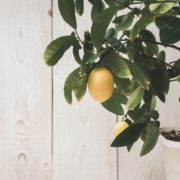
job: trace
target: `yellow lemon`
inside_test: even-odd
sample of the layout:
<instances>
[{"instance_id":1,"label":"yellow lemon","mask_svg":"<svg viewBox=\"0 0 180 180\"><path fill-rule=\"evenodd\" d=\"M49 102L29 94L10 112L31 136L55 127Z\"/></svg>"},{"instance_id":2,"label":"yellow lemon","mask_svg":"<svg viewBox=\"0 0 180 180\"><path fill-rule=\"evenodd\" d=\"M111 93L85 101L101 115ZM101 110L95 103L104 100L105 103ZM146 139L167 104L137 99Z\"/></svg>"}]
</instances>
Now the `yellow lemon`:
<instances>
[{"instance_id":1,"label":"yellow lemon","mask_svg":"<svg viewBox=\"0 0 180 180\"><path fill-rule=\"evenodd\" d=\"M121 133L127 128L129 127L129 124L125 121L121 121L119 122L115 125L114 132L115 137L116 137Z\"/></svg>"},{"instance_id":2,"label":"yellow lemon","mask_svg":"<svg viewBox=\"0 0 180 180\"><path fill-rule=\"evenodd\" d=\"M91 71L88 80L88 87L90 95L97 101L99 102L103 102L107 100L112 96L114 89L114 81L112 73L106 68L104 67L98 67Z\"/></svg>"}]
</instances>

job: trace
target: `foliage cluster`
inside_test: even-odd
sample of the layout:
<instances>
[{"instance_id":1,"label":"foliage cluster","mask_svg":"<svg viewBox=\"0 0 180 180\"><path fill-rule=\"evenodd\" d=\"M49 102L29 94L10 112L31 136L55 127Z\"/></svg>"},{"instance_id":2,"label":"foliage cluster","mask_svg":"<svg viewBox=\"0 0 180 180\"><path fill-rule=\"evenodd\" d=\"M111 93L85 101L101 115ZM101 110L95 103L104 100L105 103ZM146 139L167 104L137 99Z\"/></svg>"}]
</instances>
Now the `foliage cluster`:
<instances>
[{"instance_id":1,"label":"foliage cluster","mask_svg":"<svg viewBox=\"0 0 180 180\"><path fill-rule=\"evenodd\" d=\"M115 114L119 115L128 120L130 126L113 141L112 146L116 147L125 146L130 150L134 142L141 138L144 143L141 152L141 156L150 152L156 144L159 134L160 121L158 121L159 117L159 113L156 109L156 99L158 98L165 103L166 95L169 91L170 83L174 81L180 81L180 59L166 59L166 51L160 47L170 48L174 51L180 51L180 47L177 46L180 39L180 0L87 0L92 6L91 14L92 24L90 31L85 31L83 40L78 36L76 17L77 15L82 16L84 11L85 0L58 0L60 13L66 23L71 26L73 30L70 35L63 36L51 42L45 51L44 56L45 62L50 66L54 66L62 57L67 50L72 47L74 58L79 67L72 72L66 79L64 87L64 95L68 103L72 104L72 91L79 102L86 92L88 76L92 69L101 66L107 67L113 74L115 83L114 92L111 98L102 104L103 107ZM159 29L159 37L155 36L153 31L149 27L152 23Z\"/></svg>"}]
</instances>

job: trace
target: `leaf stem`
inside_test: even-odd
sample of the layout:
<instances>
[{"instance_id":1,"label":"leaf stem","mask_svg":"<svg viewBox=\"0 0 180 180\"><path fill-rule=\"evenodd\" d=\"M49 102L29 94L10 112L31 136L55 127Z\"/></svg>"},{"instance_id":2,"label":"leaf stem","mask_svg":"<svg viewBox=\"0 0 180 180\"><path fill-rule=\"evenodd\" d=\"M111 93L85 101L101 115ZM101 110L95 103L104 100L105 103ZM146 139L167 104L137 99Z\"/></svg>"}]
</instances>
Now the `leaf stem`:
<instances>
[{"instance_id":1,"label":"leaf stem","mask_svg":"<svg viewBox=\"0 0 180 180\"><path fill-rule=\"evenodd\" d=\"M78 33L77 29L76 28L75 33L79 42L83 45L84 45L84 43L81 39Z\"/></svg>"}]
</instances>

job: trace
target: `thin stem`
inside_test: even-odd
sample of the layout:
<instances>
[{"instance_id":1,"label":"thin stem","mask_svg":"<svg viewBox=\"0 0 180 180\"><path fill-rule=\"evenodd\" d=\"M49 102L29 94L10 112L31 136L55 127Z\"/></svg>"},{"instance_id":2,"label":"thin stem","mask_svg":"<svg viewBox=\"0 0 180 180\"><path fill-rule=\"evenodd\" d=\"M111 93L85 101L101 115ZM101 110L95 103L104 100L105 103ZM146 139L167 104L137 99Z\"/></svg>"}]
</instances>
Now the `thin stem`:
<instances>
[{"instance_id":1,"label":"thin stem","mask_svg":"<svg viewBox=\"0 0 180 180\"><path fill-rule=\"evenodd\" d=\"M169 82L176 82L178 80L176 79L173 79L169 80Z\"/></svg>"},{"instance_id":2,"label":"thin stem","mask_svg":"<svg viewBox=\"0 0 180 180\"><path fill-rule=\"evenodd\" d=\"M173 64L177 61L172 61L168 64Z\"/></svg>"},{"instance_id":3,"label":"thin stem","mask_svg":"<svg viewBox=\"0 0 180 180\"><path fill-rule=\"evenodd\" d=\"M160 45L173 48L179 50L180 52L180 47L170 44L163 43L155 41L150 40L146 40L140 39L140 41L145 42L151 42L151 43Z\"/></svg>"},{"instance_id":4,"label":"thin stem","mask_svg":"<svg viewBox=\"0 0 180 180\"><path fill-rule=\"evenodd\" d=\"M180 47L176 46L172 44L168 44L160 42L150 40L144 39L139 39L136 41L146 42L150 42L154 44L162 45L163 46L172 48L177 50L180 51ZM121 39L121 41L128 41L128 39Z\"/></svg>"},{"instance_id":5,"label":"thin stem","mask_svg":"<svg viewBox=\"0 0 180 180\"><path fill-rule=\"evenodd\" d=\"M150 3L150 1L136 2L128 3L128 5L137 4L141 4L143 3L148 4L146 3L150 4L161 3L165 3L170 2L177 3L177 1L167 0L165 1L151 1ZM113 1L116 2L120 4L121 5L123 5L120 1L116 0Z\"/></svg>"},{"instance_id":6,"label":"thin stem","mask_svg":"<svg viewBox=\"0 0 180 180\"><path fill-rule=\"evenodd\" d=\"M156 59L165 65L171 68L172 69L177 69L175 67L168 63L166 63L166 62L159 59ZM143 55L147 57L152 58L152 57L147 55L143 53Z\"/></svg>"},{"instance_id":7,"label":"thin stem","mask_svg":"<svg viewBox=\"0 0 180 180\"><path fill-rule=\"evenodd\" d=\"M171 65L170 64L165 62L158 59L158 61L159 61L165 65L173 69L177 69Z\"/></svg>"},{"instance_id":8,"label":"thin stem","mask_svg":"<svg viewBox=\"0 0 180 180\"><path fill-rule=\"evenodd\" d=\"M76 28L75 33L77 37L77 38L82 45L84 45L84 43L81 39L77 31L77 30Z\"/></svg>"}]
</instances>

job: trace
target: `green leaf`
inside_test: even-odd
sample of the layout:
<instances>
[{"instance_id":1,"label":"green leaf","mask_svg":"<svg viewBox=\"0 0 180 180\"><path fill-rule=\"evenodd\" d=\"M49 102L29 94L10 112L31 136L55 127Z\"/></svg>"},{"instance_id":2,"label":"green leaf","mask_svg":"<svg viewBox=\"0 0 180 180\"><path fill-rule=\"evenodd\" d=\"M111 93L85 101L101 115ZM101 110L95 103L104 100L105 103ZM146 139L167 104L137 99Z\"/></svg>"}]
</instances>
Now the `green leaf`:
<instances>
[{"instance_id":1,"label":"green leaf","mask_svg":"<svg viewBox=\"0 0 180 180\"><path fill-rule=\"evenodd\" d=\"M119 77L115 76L114 79L116 86L122 91L120 92L126 96L130 94L131 92L131 83L129 79L117 78Z\"/></svg>"},{"instance_id":2,"label":"green leaf","mask_svg":"<svg viewBox=\"0 0 180 180\"><path fill-rule=\"evenodd\" d=\"M51 66L55 65L64 54L66 50L70 48L70 46L72 46L76 41L76 39L72 36L65 36L61 37L51 42L47 47L44 53L44 59L47 64L47 65Z\"/></svg>"},{"instance_id":3,"label":"green leaf","mask_svg":"<svg viewBox=\"0 0 180 180\"><path fill-rule=\"evenodd\" d=\"M149 42L147 41L152 41L156 42L156 39L154 35L151 31L147 30L144 30L140 32L140 35L142 39L143 39L146 46L147 47L143 47L144 51L145 54L149 56L153 56L158 54L159 50L158 45L154 43Z\"/></svg>"},{"instance_id":4,"label":"green leaf","mask_svg":"<svg viewBox=\"0 0 180 180\"><path fill-rule=\"evenodd\" d=\"M143 47L143 51L145 55L152 56L157 55L159 51L159 49L157 45L153 43L148 42L144 43L146 44L146 47Z\"/></svg>"},{"instance_id":5,"label":"green leaf","mask_svg":"<svg viewBox=\"0 0 180 180\"><path fill-rule=\"evenodd\" d=\"M136 64L131 62L127 60L125 61L129 68L133 77L135 78L137 82L143 86L144 88L148 90L149 88L149 81L143 72Z\"/></svg>"},{"instance_id":6,"label":"green leaf","mask_svg":"<svg viewBox=\"0 0 180 180\"><path fill-rule=\"evenodd\" d=\"M87 83L87 81L85 77L81 77L80 74L80 68L75 69L67 78L66 78L64 86L64 95L66 100L70 105L72 102L72 93L73 91L78 101L82 100L81 99L84 95L86 91Z\"/></svg>"},{"instance_id":7,"label":"green leaf","mask_svg":"<svg viewBox=\"0 0 180 180\"><path fill-rule=\"evenodd\" d=\"M83 64L88 63L95 63L93 62L98 61L96 60L105 54L111 51L112 49L113 48L109 47L105 49L101 49L100 51L86 59L86 61L84 58Z\"/></svg>"},{"instance_id":8,"label":"green leaf","mask_svg":"<svg viewBox=\"0 0 180 180\"><path fill-rule=\"evenodd\" d=\"M133 144L131 144L127 146L128 153L129 152L130 152L133 146Z\"/></svg>"},{"instance_id":9,"label":"green leaf","mask_svg":"<svg viewBox=\"0 0 180 180\"><path fill-rule=\"evenodd\" d=\"M111 38L115 36L116 34L116 30L114 28L110 28L110 30L109 28L105 34L105 39Z\"/></svg>"},{"instance_id":10,"label":"green leaf","mask_svg":"<svg viewBox=\"0 0 180 180\"><path fill-rule=\"evenodd\" d=\"M75 0L75 4L76 12L81 16L83 14L84 10L84 0Z\"/></svg>"},{"instance_id":11,"label":"green leaf","mask_svg":"<svg viewBox=\"0 0 180 180\"><path fill-rule=\"evenodd\" d=\"M152 110L150 113L151 118L155 120L157 120L159 118L159 114L157 110Z\"/></svg>"},{"instance_id":12,"label":"green leaf","mask_svg":"<svg viewBox=\"0 0 180 180\"><path fill-rule=\"evenodd\" d=\"M154 96L153 95L150 103L150 109L149 107L150 111L155 109L156 105L156 97Z\"/></svg>"},{"instance_id":13,"label":"green leaf","mask_svg":"<svg viewBox=\"0 0 180 180\"><path fill-rule=\"evenodd\" d=\"M121 94L120 90L116 88L116 90L115 88L112 96L109 100L108 100L102 103L102 106L111 112L118 115L123 115L124 113L123 109L121 105L122 103L126 103L127 102L127 98Z\"/></svg>"},{"instance_id":14,"label":"green leaf","mask_svg":"<svg viewBox=\"0 0 180 180\"><path fill-rule=\"evenodd\" d=\"M167 12L172 8L174 7L175 3L173 2L166 2L168 3L162 2L164 3L160 2L162 3L152 3L149 7L150 11L155 14L162 14Z\"/></svg>"},{"instance_id":15,"label":"green leaf","mask_svg":"<svg viewBox=\"0 0 180 180\"><path fill-rule=\"evenodd\" d=\"M115 2L112 0L103 0L110 6L115 5Z\"/></svg>"},{"instance_id":16,"label":"green leaf","mask_svg":"<svg viewBox=\"0 0 180 180\"><path fill-rule=\"evenodd\" d=\"M180 82L180 76L175 79L177 80L175 81Z\"/></svg>"},{"instance_id":17,"label":"green leaf","mask_svg":"<svg viewBox=\"0 0 180 180\"><path fill-rule=\"evenodd\" d=\"M127 46L126 47L128 56L130 60L134 60L135 55L137 51L136 42L134 41L129 41L131 40L127 41Z\"/></svg>"},{"instance_id":18,"label":"green leaf","mask_svg":"<svg viewBox=\"0 0 180 180\"><path fill-rule=\"evenodd\" d=\"M129 27L130 29L130 27L132 23L134 18L134 14L131 12L129 13L128 14L117 17L114 19L113 23L118 24L118 28L117 26L118 31L120 31L127 30Z\"/></svg>"},{"instance_id":19,"label":"green leaf","mask_svg":"<svg viewBox=\"0 0 180 180\"><path fill-rule=\"evenodd\" d=\"M157 142L159 135L159 130L154 124L150 123L149 122L146 128L146 133L144 142L140 155L143 156L150 152L153 149Z\"/></svg>"},{"instance_id":20,"label":"green leaf","mask_svg":"<svg viewBox=\"0 0 180 180\"><path fill-rule=\"evenodd\" d=\"M127 106L129 110L133 110L136 106L137 108L137 104L138 106L139 104L143 98L144 94L144 89L140 86L138 87L137 87L131 95L127 103Z\"/></svg>"},{"instance_id":21,"label":"green leaf","mask_svg":"<svg viewBox=\"0 0 180 180\"><path fill-rule=\"evenodd\" d=\"M92 1L93 7L92 6L91 17L92 21L94 21L95 17L101 12L104 10L104 6L105 7L103 2L101 1L103 0L95 0L97 1Z\"/></svg>"},{"instance_id":22,"label":"green leaf","mask_svg":"<svg viewBox=\"0 0 180 180\"><path fill-rule=\"evenodd\" d=\"M73 91L75 95L77 100L80 101L84 96L86 92L87 84L86 78L82 77L81 77L77 83L78 84L74 87Z\"/></svg>"},{"instance_id":23,"label":"green leaf","mask_svg":"<svg viewBox=\"0 0 180 180\"><path fill-rule=\"evenodd\" d=\"M152 22L152 16L151 16L147 14L148 15L144 15L140 17L140 18L135 24L130 32L130 38L133 42L134 41L142 29L143 29Z\"/></svg>"},{"instance_id":24,"label":"green leaf","mask_svg":"<svg viewBox=\"0 0 180 180\"><path fill-rule=\"evenodd\" d=\"M79 54L79 50L83 48L81 46L79 42L80 41L75 41L73 44L73 54L76 62L80 65L82 64L82 61Z\"/></svg>"},{"instance_id":25,"label":"green leaf","mask_svg":"<svg viewBox=\"0 0 180 180\"><path fill-rule=\"evenodd\" d=\"M166 57L165 51L160 51L157 57L159 59L157 60L164 61L165 61Z\"/></svg>"},{"instance_id":26,"label":"green leaf","mask_svg":"<svg viewBox=\"0 0 180 180\"><path fill-rule=\"evenodd\" d=\"M76 21L75 10L74 0L58 0L58 6L61 14L65 22L67 22L72 28L76 29L77 27Z\"/></svg>"},{"instance_id":27,"label":"green leaf","mask_svg":"<svg viewBox=\"0 0 180 180\"><path fill-rule=\"evenodd\" d=\"M75 47L73 49L73 54L76 61L80 66L82 63L82 61L79 54L79 49Z\"/></svg>"},{"instance_id":28,"label":"green leaf","mask_svg":"<svg viewBox=\"0 0 180 180\"><path fill-rule=\"evenodd\" d=\"M161 101L165 102L165 93L168 93L169 87L169 77L168 72L165 66L159 63L157 64L155 69L151 71L151 87L153 92L159 97Z\"/></svg>"},{"instance_id":29,"label":"green leaf","mask_svg":"<svg viewBox=\"0 0 180 180\"><path fill-rule=\"evenodd\" d=\"M115 6L111 6L113 7L108 8L105 10L101 12L97 15L93 21L92 27L91 29L92 39L96 48L99 49L101 46L104 40L104 37L107 29L114 15L119 9L119 7Z\"/></svg>"},{"instance_id":30,"label":"green leaf","mask_svg":"<svg viewBox=\"0 0 180 180\"><path fill-rule=\"evenodd\" d=\"M119 77L122 78L130 78L131 76L130 70L129 69L127 65L124 61L125 60L114 51L112 51L106 55L103 60L103 64L109 68L113 73L114 74Z\"/></svg>"},{"instance_id":31,"label":"green leaf","mask_svg":"<svg viewBox=\"0 0 180 180\"><path fill-rule=\"evenodd\" d=\"M145 30L142 31L141 30L140 35L143 40L147 40L156 41L155 35L150 31L145 29Z\"/></svg>"},{"instance_id":32,"label":"green leaf","mask_svg":"<svg viewBox=\"0 0 180 180\"><path fill-rule=\"evenodd\" d=\"M141 134L143 130L146 126L146 123L136 123L138 124L133 124L127 128L121 133L116 137L111 146L114 147L118 147L127 146L132 144L136 141L137 141Z\"/></svg>"},{"instance_id":33,"label":"green leaf","mask_svg":"<svg viewBox=\"0 0 180 180\"><path fill-rule=\"evenodd\" d=\"M180 59L176 60L176 61L173 66L177 69L180 69Z\"/></svg>"},{"instance_id":34,"label":"green leaf","mask_svg":"<svg viewBox=\"0 0 180 180\"><path fill-rule=\"evenodd\" d=\"M159 16L155 18L155 23L158 28L159 28L160 32L160 38L161 42L166 43L175 43L179 41L180 39L180 18L171 16Z\"/></svg>"}]
</instances>

